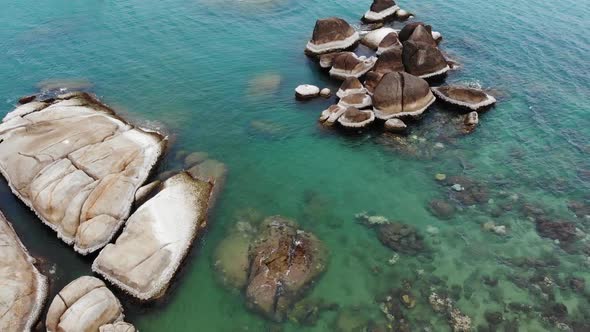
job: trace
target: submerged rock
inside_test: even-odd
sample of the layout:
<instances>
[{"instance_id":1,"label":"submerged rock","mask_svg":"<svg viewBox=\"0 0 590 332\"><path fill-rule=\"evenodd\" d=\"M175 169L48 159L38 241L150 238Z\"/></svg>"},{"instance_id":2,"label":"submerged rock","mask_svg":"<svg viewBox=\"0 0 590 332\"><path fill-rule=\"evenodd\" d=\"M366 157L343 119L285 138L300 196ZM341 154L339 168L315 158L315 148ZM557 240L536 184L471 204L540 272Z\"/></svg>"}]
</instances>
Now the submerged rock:
<instances>
[{"instance_id":1,"label":"submerged rock","mask_svg":"<svg viewBox=\"0 0 590 332\"><path fill-rule=\"evenodd\" d=\"M343 115L339 119L338 117L338 121L343 127L350 128L362 128L366 127L372 123L375 119L375 114L371 111L362 111L352 106L347 108Z\"/></svg>"},{"instance_id":2,"label":"submerged rock","mask_svg":"<svg viewBox=\"0 0 590 332\"><path fill-rule=\"evenodd\" d=\"M395 16L396 12L400 9L396 4L394 0L374 0L370 8L364 15L362 19L367 22L379 22L391 19Z\"/></svg>"},{"instance_id":3,"label":"submerged rock","mask_svg":"<svg viewBox=\"0 0 590 332\"><path fill-rule=\"evenodd\" d=\"M458 86L444 86L440 87L436 87L432 88L435 95L445 102L455 105L464 107L474 111L476 111L480 109L491 105L495 103L496 99L492 96L478 89Z\"/></svg>"},{"instance_id":4,"label":"submerged rock","mask_svg":"<svg viewBox=\"0 0 590 332\"><path fill-rule=\"evenodd\" d=\"M330 303L325 301L321 299L311 299L309 300L305 299L298 302L294 305L292 310L288 316L289 320L300 325L309 326L314 326L320 318L322 312L329 311L334 311L338 310L339 306L337 303Z\"/></svg>"},{"instance_id":5,"label":"submerged rock","mask_svg":"<svg viewBox=\"0 0 590 332\"><path fill-rule=\"evenodd\" d=\"M100 279L88 276L83 276L71 282L62 289L53 300L47 312L46 327L48 332L93 332L98 331L103 326L101 331L108 330L112 324L123 320L123 309L119 301Z\"/></svg>"},{"instance_id":6,"label":"submerged rock","mask_svg":"<svg viewBox=\"0 0 590 332\"><path fill-rule=\"evenodd\" d=\"M187 173L181 173L166 180L158 193L137 209L130 217L122 233L114 244L107 245L100 253L92 265L93 271L99 274L128 293L141 300L150 300L162 296L196 237L205 226L210 195L212 188L210 183L194 179Z\"/></svg>"},{"instance_id":7,"label":"submerged rock","mask_svg":"<svg viewBox=\"0 0 590 332\"><path fill-rule=\"evenodd\" d=\"M0 244L1 248L0 263L0 283L2 284L0 292L0 331L12 332L31 331L38 319L47 295L47 278L38 271L34 265L34 260L20 241L16 233L4 216L0 211Z\"/></svg>"},{"instance_id":8,"label":"submerged rock","mask_svg":"<svg viewBox=\"0 0 590 332\"><path fill-rule=\"evenodd\" d=\"M85 254L98 250L108 243L128 216L137 190L142 184L162 154L166 141L160 134L129 125L115 115L113 111L88 94L82 93L73 93L62 96L50 104L44 104L22 113L21 107L28 107L35 102L21 106L7 116L0 126L0 169L15 194L38 215L43 222L57 232L59 238L69 244L73 244L76 251Z\"/></svg>"},{"instance_id":9,"label":"submerged rock","mask_svg":"<svg viewBox=\"0 0 590 332\"><path fill-rule=\"evenodd\" d=\"M479 122L479 117L477 112L473 111L474 112L471 112L465 116L464 123L465 126L467 131L473 131L478 124Z\"/></svg>"},{"instance_id":10,"label":"submerged rock","mask_svg":"<svg viewBox=\"0 0 590 332\"><path fill-rule=\"evenodd\" d=\"M359 34L343 19L335 17L329 17L331 18L319 19L316 22L311 40L307 44L305 52L310 55L318 55L322 54L350 48L357 44L359 39Z\"/></svg>"},{"instance_id":11,"label":"submerged rock","mask_svg":"<svg viewBox=\"0 0 590 332\"><path fill-rule=\"evenodd\" d=\"M323 245L313 234L300 230L295 223L279 216L274 216L266 219L262 224L257 238L250 249L250 264L248 282L246 289L246 298L251 306L273 320L282 321L292 304L303 295L325 269L327 261L327 253Z\"/></svg>"},{"instance_id":12,"label":"submerged rock","mask_svg":"<svg viewBox=\"0 0 590 332\"><path fill-rule=\"evenodd\" d=\"M559 240L560 242L565 244L574 241L576 238L576 227L574 223L566 221L558 221L538 220L536 224L537 233L541 236L555 240Z\"/></svg>"},{"instance_id":13,"label":"submerged rock","mask_svg":"<svg viewBox=\"0 0 590 332\"><path fill-rule=\"evenodd\" d=\"M402 72L392 72L384 75L375 88L373 95L373 101L374 111L377 118L385 120L395 117L409 116L416 117L421 115L435 100L427 82L421 78Z\"/></svg>"},{"instance_id":14,"label":"submerged rock","mask_svg":"<svg viewBox=\"0 0 590 332\"><path fill-rule=\"evenodd\" d=\"M240 289L244 288L247 284L248 280L249 260L249 249L255 235L251 225L248 227L242 227L238 226L233 228L230 232L218 245L214 254L214 265L224 285L231 288Z\"/></svg>"},{"instance_id":15,"label":"submerged rock","mask_svg":"<svg viewBox=\"0 0 590 332\"><path fill-rule=\"evenodd\" d=\"M366 58L362 56L360 57L353 53L342 53L333 59L333 64L330 70L330 75L335 78L343 80L350 77L355 77L357 78L362 76L370 70L374 65L377 59L374 57Z\"/></svg>"},{"instance_id":16,"label":"submerged rock","mask_svg":"<svg viewBox=\"0 0 590 332\"><path fill-rule=\"evenodd\" d=\"M392 222L380 225L377 229L377 234L379 239L382 244L397 252L413 255L416 255L426 250L423 238L413 226L395 222Z\"/></svg>"},{"instance_id":17,"label":"submerged rock","mask_svg":"<svg viewBox=\"0 0 590 332\"><path fill-rule=\"evenodd\" d=\"M429 211L435 216L440 219L446 220L451 219L454 215L455 211L455 207L447 201L439 199L434 199L429 202L428 207Z\"/></svg>"}]
</instances>

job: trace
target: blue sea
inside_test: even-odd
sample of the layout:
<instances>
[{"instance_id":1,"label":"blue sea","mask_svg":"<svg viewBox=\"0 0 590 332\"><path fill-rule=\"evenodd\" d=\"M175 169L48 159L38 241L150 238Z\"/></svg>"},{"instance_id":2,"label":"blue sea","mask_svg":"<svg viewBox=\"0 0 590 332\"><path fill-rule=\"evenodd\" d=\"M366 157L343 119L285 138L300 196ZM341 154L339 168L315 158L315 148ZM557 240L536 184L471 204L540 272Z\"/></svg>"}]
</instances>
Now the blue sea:
<instances>
[{"instance_id":1,"label":"blue sea","mask_svg":"<svg viewBox=\"0 0 590 332\"><path fill-rule=\"evenodd\" d=\"M467 136L456 130L459 114L440 105L432 106L422 121L412 124L409 136L399 138L371 130L352 135L318 125L319 113L334 102L334 98L299 102L294 99L294 87L305 82L334 90L340 86L302 53L318 17L338 16L357 26L371 1L335 0L142 0L47 1L3 0L0 15L0 116L12 110L21 96L60 86L89 91L135 123L161 129L170 135L172 146L160 168L161 172L183 168L178 156L199 150L226 164L229 171L223 192L210 217L208 230L195 245L164 299L148 304L138 303L115 289L125 308L126 319L143 331L399 331L401 317L389 322L379 306L393 289L409 289L417 301L415 307L399 309L412 331L452 331L446 316L433 312L428 297L433 292L449 294L460 311L469 317L474 331L590 331L590 216L575 212L574 203L589 210L590 192L590 1L565 0L557 2L457 0L400 1L399 5L443 35L442 51L461 66L446 77L446 82L479 86L497 97L498 105L480 116L479 128ZM329 265L306 298L337 304L337 309L322 311L314 324L273 323L248 309L242 292L224 287L214 268L216 247L235 224L249 214L290 217L323 241L330 251ZM50 300L67 282L90 272L92 258L76 255L13 196L3 179L0 183L0 206L51 281ZM429 249L428 255L396 254L380 243L374 230L359 223L354 215L363 211L414 226ZM534 217L553 222L572 222L578 228L571 245L540 235ZM462 201L451 188L434 179L438 173L476 183L483 197L476 203ZM448 201L457 210L450 219L442 220L431 213L428 206L433 198ZM507 227L506 235L497 235L482 226L489 222ZM392 27L399 29L405 23L395 22Z\"/></svg>"}]
</instances>

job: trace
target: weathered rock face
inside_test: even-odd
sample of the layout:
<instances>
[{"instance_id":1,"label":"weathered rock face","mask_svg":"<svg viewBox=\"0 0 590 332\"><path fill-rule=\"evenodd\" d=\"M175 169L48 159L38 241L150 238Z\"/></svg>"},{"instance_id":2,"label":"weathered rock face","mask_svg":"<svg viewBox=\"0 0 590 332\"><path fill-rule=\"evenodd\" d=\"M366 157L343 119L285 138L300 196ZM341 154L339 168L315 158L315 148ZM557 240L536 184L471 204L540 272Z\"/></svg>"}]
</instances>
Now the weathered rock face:
<instances>
[{"instance_id":1,"label":"weathered rock face","mask_svg":"<svg viewBox=\"0 0 590 332\"><path fill-rule=\"evenodd\" d=\"M312 234L298 229L296 223L278 216L266 218L259 231L259 237L250 248L250 271L246 293L246 298L251 306L273 320L280 321L284 319L289 308L305 291L324 270L327 262L327 254L321 242Z\"/></svg>"},{"instance_id":2,"label":"weathered rock face","mask_svg":"<svg viewBox=\"0 0 590 332\"><path fill-rule=\"evenodd\" d=\"M128 216L136 191L145 180L162 153L166 139L159 134L134 127L120 119L109 109L88 94L76 93L63 96L50 104L43 103L31 109L32 102L19 107L5 117L5 121L0 126L0 171L8 181L13 192L38 215L42 221L57 232L59 237L68 244L73 244L76 251L83 254L95 251L106 244Z\"/></svg>"},{"instance_id":3,"label":"weathered rock face","mask_svg":"<svg viewBox=\"0 0 590 332\"><path fill-rule=\"evenodd\" d=\"M377 59L376 57L364 58L366 57L358 57L355 53L343 53L335 57L333 61L333 65L330 71L330 75L335 78L343 80L350 77L355 77L357 78L363 75L370 70L374 65Z\"/></svg>"},{"instance_id":4,"label":"weathered rock face","mask_svg":"<svg viewBox=\"0 0 590 332\"><path fill-rule=\"evenodd\" d=\"M422 79L404 72L393 72L385 74L375 89L373 96L373 104L376 117L382 119L389 119L394 117L407 116L419 116L434 102L435 98L430 90L428 83Z\"/></svg>"},{"instance_id":5,"label":"weathered rock face","mask_svg":"<svg viewBox=\"0 0 590 332\"><path fill-rule=\"evenodd\" d=\"M53 300L48 310L46 321L47 332L96 332L104 325L108 325L123 320L123 308L118 300L102 281L96 278L88 276L83 276L73 281L63 288Z\"/></svg>"},{"instance_id":6,"label":"weathered rock face","mask_svg":"<svg viewBox=\"0 0 590 332\"><path fill-rule=\"evenodd\" d=\"M141 300L151 300L163 294L188 251L194 239L205 225L208 205L212 187L210 183L192 178L188 173L180 173L165 181L158 193L138 208L130 217L121 235L114 244L107 245L100 253L93 264L92 269L120 288Z\"/></svg>"},{"instance_id":7,"label":"weathered rock face","mask_svg":"<svg viewBox=\"0 0 590 332\"><path fill-rule=\"evenodd\" d=\"M99 332L135 332L136 330L134 326L128 323L124 322L114 322L116 323L108 324L104 325L99 328Z\"/></svg>"},{"instance_id":8,"label":"weathered rock face","mask_svg":"<svg viewBox=\"0 0 590 332\"><path fill-rule=\"evenodd\" d=\"M435 47L437 46L437 43L433 37L431 30L427 29L424 25L417 25L414 29L408 40L425 43Z\"/></svg>"},{"instance_id":9,"label":"weathered rock face","mask_svg":"<svg viewBox=\"0 0 590 332\"><path fill-rule=\"evenodd\" d=\"M381 41L378 46L376 53L378 55L380 55L386 51L393 48L400 48L401 50L402 45L400 41L396 32L391 32L385 36Z\"/></svg>"},{"instance_id":10,"label":"weathered rock face","mask_svg":"<svg viewBox=\"0 0 590 332\"><path fill-rule=\"evenodd\" d=\"M34 261L22 244L12 227L1 212L0 215L0 244L1 248L0 261L0 331L13 332L30 331L37 320L47 294L47 279L33 265Z\"/></svg>"},{"instance_id":11,"label":"weathered rock face","mask_svg":"<svg viewBox=\"0 0 590 332\"><path fill-rule=\"evenodd\" d=\"M432 28L430 25L426 25L422 22L414 22L406 24L398 33L399 39L402 43L410 38L414 31L418 26L423 26L428 32L432 33Z\"/></svg>"},{"instance_id":12,"label":"weathered rock face","mask_svg":"<svg viewBox=\"0 0 590 332\"><path fill-rule=\"evenodd\" d=\"M355 77L350 77L346 79L345 79L336 94L338 98L343 98L349 95L361 93L366 93L366 90L360 81Z\"/></svg>"},{"instance_id":13,"label":"weathered rock face","mask_svg":"<svg viewBox=\"0 0 590 332\"><path fill-rule=\"evenodd\" d=\"M355 94L351 94L346 96L339 101L338 105L339 105L346 108L350 107L354 107L360 109L367 108L371 106L372 105L371 98L370 96L364 93L359 93Z\"/></svg>"},{"instance_id":14,"label":"weathered rock face","mask_svg":"<svg viewBox=\"0 0 590 332\"><path fill-rule=\"evenodd\" d=\"M402 47L393 47L384 52L380 55L373 68L373 71L378 73L385 74L391 72L401 72L405 70L402 60Z\"/></svg>"},{"instance_id":15,"label":"weathered rock face","mask_svg":"<svg viewBox=\"0 0 590 332\"><path fill-rule=\"evenodd\" d=\"M367 22L378 22L388 20L394 17L396 12L400 9L393 0L374 0L370 8L364 15L363 20Z\"/></svg>"},{"instance_id":16,"label":"weathered rock face","mask_svg":"<svg viewBox=\"0 0 590 332\"><path fill-rule=\"evenodd\" d=\"M344 107L340 105L331 105L330 107L322 112L320 116L319 121L329 126L333 125L344 113L346 111L346 107Z\"/></svg>"},{"instance_id":17,"label":"weathered rock face","mask_svg":"<svg viewBox=\"0 0 590 332\"><path fill-rule=\"evenodd\" d=\"M395 30L391 28L387 27L383 27L369 32L361 38L361 43L370 48L376 50L380 44L384 39L386 37L391 33L396 34Z\"/></svg>"},{"instance_id":18,"label":"weathered rock face","mask_svg":"<svg viewBox=\"0 0 590 332\"><path fill-rule=\"evenodd\" d=\"M393 118L386 121L384 126L387 131L397 133L402 133L406 131L407 127L407 126L402 120L395 118Z\"/></svg>"},{"instance_id":19,"label":"weathered rock face","mask_svg":"<svg viewBox=\"0 0 590 332\"><path fill-rule=\"evenodd\" d=\"M359 37L358 32L343 19L335 17L329 17L331 18L319 19L316 22L311 40L307 44L305 52L310 55L317 55L347 49L357 44Z\"/></svg>"},{"instance_id":20,"label":"weathered rock face","mask_svg":"<svg viewBox=\"0 0 590 332\"><path fill-rule=\"evenodd\" d=\"M375 120L375 116L373 112L368 110L363 111L359 110L355 107L348 107L346 111L337 121L344 127L349 128L361 128L366 127L371 124Z\"/></svg>"},{"instance_id":21,"label":"weathered rock face","mask_svg":"<svg viewBox=\"0 0 590 332\"><path fill-rule=\"evenodd\" d=\"M411 40L403 42L403 62L406 71L411 74L422 78L426 78L444 74L450 69L446 60L440 51L437 47L423 42L418 42Z\"/></svg>"},{"instance_id":22,"label":"weathered rock face","mask_svg":"<svg viewBox=\"0 0 590 332\"><path fill-rule=\"evenodd\" d=\"M493 96L487 94L481 90L472 88L457 86L444 86L432 88L435 95L444 101L451 104L464 107L474 111L475 111L493 104L497 101Z\"/></svg>"},{"instance_id":23,"label":"weathered rock face","mask_svg":"<svg viewBox=\"0 0 590 332\"><path fill-rule=\"evenodd\" d=\"M373 95L376 88L379 83L383 77L384 75L383 73L379 73L374 71L369 71L366 75L364 84L367 91L370 95Z\"/></svg>"}]
</instances>

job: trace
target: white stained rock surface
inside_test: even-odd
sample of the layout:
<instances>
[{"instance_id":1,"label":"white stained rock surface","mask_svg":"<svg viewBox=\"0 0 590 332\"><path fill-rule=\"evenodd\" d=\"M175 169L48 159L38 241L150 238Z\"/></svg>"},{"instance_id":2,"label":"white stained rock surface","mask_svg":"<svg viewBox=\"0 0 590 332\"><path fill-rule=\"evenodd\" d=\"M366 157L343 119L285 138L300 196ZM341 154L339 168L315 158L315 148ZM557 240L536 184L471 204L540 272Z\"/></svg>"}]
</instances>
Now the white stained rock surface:
<instances>
[{"instance_id":1,"label":"white stained rock surface","mask_svg":"<svg viewBox=\"0 0 590 332\"><path fill-rule=\"evenodd\" d=\"M106 324L102 326L99 328L99 332L136 332L136 330L134 326L126 322L125 322L119 321L121 322L110 323L112 324Z\"/></svg>"},{"instance_id":2,"label":"white stained rock surface","mask_svg":"<svg viewBox=\"0 0 590 332\"><path fill-rule=\"evenodd\" d=\"M316 86L308 84L303 84L305 85L300 85L296 87L295 92L297 98L300 99L309 99L317 97L320 93L320 89Z\"/></svg>"},{"instance_id":3,"label":"white stained rock surface","mask_svg":"<svg viewBox=\"0 0 590 332\"><path fill-rule=\"evenodd\" d=\"M123 232L114 244L108 244L100 253L92 265L92 269L128 293L141 300L151 300L163 294L188 251L194 239L205 224L208 205L212 187L210 183L192 178L188 173L182 172L164 181L161 190L137 209L129 218Z\"/></svg>"},{"instance_id":4,"label":"white stained rock surface","mask_svg":"<svg viewBox=\"0 0 590 332\"><path fill-rule=\"evenodd\" d=\"M47 279L33 265L34 260L23 246L14 230L1 212L0 215L0 331L13 332L30 331L37 320L47 294Z\"/></svg>"},{"instance_id":5,"label":"white stained rock surface","mask_svg":"<svg viewBox=\"0 0 590 332\"><path fill-rule=\"evenodd\" d=\"M122 321L124 317L123 313L123 309L119 301L106 286L103 281L91 276L82 276L64 287L53 300L47 312L46 327L48 332L97 332L102 326Z\"/></svg>"},{"instance_id":6,"label":"white stained rock surface","mask_svg":"<svg viewBox=\"0 0 590 332\"><path fill-rule=\"evenodd\" d=\"M23 107L28 107L38 102L32 102L19 107L5 117L5 121L0 124L0 171L7 180L14 194L33 210L45 224L52 228L65 243L72 244L77 252L85 254L98 250L108 243L128 216L137 190L145 180L162 153L166 138L156 133L132 126L115 115L113 111L88 94L82 93L70 93L50 103L42 103L23 112Z\"/></svg>"},{"instance_id":7,"label":"white stained rock surface","mask_svg":"<svg viewBox=\"0 0 590 332\"><path fill-rule=\"evenodd\" d=\"M376 50L381 42L388 34L393 32L397 32L397 31L391 28L387 27L383 27L369 32L365 35L362 37L361 42L362 43L368 47L372 48L372 49Z\"/></svg>"}]
</instances>

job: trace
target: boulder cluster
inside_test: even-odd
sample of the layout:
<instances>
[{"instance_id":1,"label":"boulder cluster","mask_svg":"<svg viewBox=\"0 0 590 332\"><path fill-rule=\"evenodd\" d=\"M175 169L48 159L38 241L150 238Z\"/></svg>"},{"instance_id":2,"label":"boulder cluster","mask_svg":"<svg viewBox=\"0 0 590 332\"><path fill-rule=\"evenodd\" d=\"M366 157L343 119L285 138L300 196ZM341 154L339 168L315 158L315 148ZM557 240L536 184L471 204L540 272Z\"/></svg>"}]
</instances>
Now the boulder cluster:
<instances>
[{"instance_id":1,"label":"boulder cluster","mask_svg":"<svg viewBox=\"0 0 590 332\"><path fill-rule=\"evenodd\" d=\"M203 233L208 212L219 193L226 171L225 165L200 152L186 155L185 170L176 171L150 183L144 184L163 155L167 144L167 137L158 132L130 124L94 96L84 92L60 92L54 94L44 93L21 98L16 109L6 115L0 125L0 172L6 179L13 193L65 242L82 255L99 252L91 267L97 274L137 299L147 301L163 296L195 239ZM47 279L34 266L34 259L28 255L9 223L0 212L0 241L6 253L1 259L4 268L0 271L6 287L0 294L3 313L0 318L0 331L26 331L32 328L43 308L47 294ZM123 309L119 301L101 280L93 277L82 277L69 284L53 299L46 317L47 331L136 331L133 326L123 321ZM122 227L122 233L110 244Z\"/></svg>"},{"instance_id":2,"label":"boulder cluster","mask_svg":"<svg viewBox=\"0 0 590 332\"><path fill-rule=\"evenodd\" d=\"M337 102L321 113L319 121L325 125L330 126L337 124L345 128L357 129L368 127L377 123L387 131L398 133L404 133L409 126L403 121L419 119L428 108L438 99L451 105L455 109L472 111L464 120L465 132L470 132L476 127L479 121L477 112L486 108L495 103L496 99L480 89L461 86L439 86L431 88L430 84L439 84L453 66L453 62L448 60L439 48L442 37L440 33L432 30L431 26L421 22L412 22L407 24L400 30L393 29L391 21L408 19L408 12L402 12L394 0L375 0L361 20L369 24L363 27L370 30L358 31L350 24L341 18L333 17L317 19L312 36L305 49L307 55L318 62L320 68L328 73L333 79L343 81L336 94ZM319 88L309 85L299 85L296 90L297 99L308 99L320 95ZM365 47L372 51L373 55L367 55ZM363 49L357 48L358 44L364 44Z\"/></svg>"}]
</instances>

